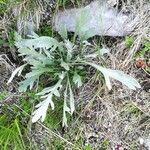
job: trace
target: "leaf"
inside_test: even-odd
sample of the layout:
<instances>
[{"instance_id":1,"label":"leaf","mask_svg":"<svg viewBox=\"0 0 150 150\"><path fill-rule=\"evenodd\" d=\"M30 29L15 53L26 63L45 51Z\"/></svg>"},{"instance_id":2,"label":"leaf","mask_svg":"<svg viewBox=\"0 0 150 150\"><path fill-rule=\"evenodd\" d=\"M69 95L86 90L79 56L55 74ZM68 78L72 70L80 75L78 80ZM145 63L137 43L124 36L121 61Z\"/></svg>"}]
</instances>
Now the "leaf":
<instances>
[{"instance_id":1,"label":"leaf","mask_svg":"<svg viewBox=\"0 0 150 150\"><path fill-rule=\"evenodd\" d=\"M68 127L67 121L66 112L70 113L70 109L67 105L67 86L66 89L64 93L64 99L63 112L63 121L62 125L64 128L64 126Z\"/></svg>"},{"instance_id":2,"label":"leaf","mask_svg":"<svg viewBox=\"0 0 150 150\"><path fill-rule=\"evenodd\" d=\"M59 31L58 32L61 36L63 39L67 39L68 38L66 26L64 25L62 26L61 26Z\"/></svg>"},{"instance_id":3,"label":"leaf","mask_svg":"<svg viewBox=\"0 0 150 150\"><path fill-rule=\"evenodd\" d=\"M68 106L67 108L66 101L64 100L63 114L63 121L62 125L64 128L64 126L68 127L67 121L66 112L70 112L70 110Z\"/></svg>"},{"instance_id":4,"label":"leaf","mask_svg":"<svg viewBox=\"0 0 150 150\"><path fill-rule=\"evenodd\" d=\"M15 41L21 41L22 39L22 37L16 32L14 32Z\"/></svg>"},{"instance_id":5,"label":"leaf","mask_svg":"<svg viewBox=\"0 0 150 150\"><path fill-rule=\"evenodd\" d=\"M85 48L87 46L91 46L93 45L86 40L85 39L82 43L83 43Z\"/></svg>"},{"instance_id":6,"label":"leaf","mask_svg":"<svg viewBox=\"0 0 150 150\"><path fill-rule=\"evenodd\" d=\"M88 58L97 58L99 56L104 56L102 55L107 54L111 51L107 48L105 48L103 47L102 49L98 48L96 52L83 56L87 59Z\"/></svg>"},{"instance_id":7,"label":"leaf","mask_svg":"<svg viewBox=\"0 0 150 150\"><path fill-rule=\"evenodd\" d=\"M146 41L144 44L145 47L149 50L150 50L150 41Z\"/></svg>"},{"instance_id":8,"label":"leaf","mask_svg":"<svg viewBox=\"0 0 150 150\"><path fill-rule=\"evenodd\" d=\"M58 46L59 46L59 44L57 40L51 37L43 36L39 37L35 37L34 39L19 39L19 40L15 42L15 45L19 48L31 48L38 49L36 48L41 48L45 49L44 48L48 49L52 47L53 45Z\"/></svg>"},{"instance_id":9,"label":"leaf","mask_svg":"<svg viewBox=\"0 0 150 150\"><path fill-rule=\"evenodd\" d=\"M56 90L59 90L57 89L62 87L61 86L62 79L60 79L56 84L50 87L45 88L40 92L35 95L44 95L48 93L58 93ZM43 98L46 96L42 97ZM57 95L58 94L56 94L56 95Z\"/></svg>"},{"instance_id":10,"label":"leaf","mask_svg":"<svg viewBox=\"0 0 150 150\"><path fill-rule=\"evenodd\" d=\"M2 1L0 1L1 4L5 4L6 6L6 3Z\"/></svg>"},{"instance_id":11,"label":"leaf","mask_svg":"<svg viewBox=\"0 0 150 150\"><path fill-rule=\"evenodd\" d=\"M95 35L96 31L96 29L92 27L89 29L88 24L91 17L91 15L88 11L88 10L85 9L85 10L80 11L80 12L77 18L75 28L75 34L78 35L81 41L84 41L91 37Z\"/></svg>"},{"instance_id":12,"label":"leaf","mask_svg":"<svg viewBox=\"0 0 150 150\"><path fill-rule=\"evenodd\" d=\"M76 71L73 77L73 82L77 85L78 89L81 85L82 87L82 83L81 76L79 74L78 75Z\"/></svg>"},{"instance_id":13,"label":"leaf","mask_svg":"<svg viewBox=\"0 0 150 150\"><path fill-rule=\"evenodd\" d=\"M24 80L19 83L19 91L22 92L26 92L29 85L30 87L30 91L33 87L34 83L38 78L40 76L34 76L29 78L28 78Z\"/></svg>"},{"instance_id":14,"label":"leaf","mask_svg":"<svg viewBox=\"0 0 150 150\"><path fill-rule=\"evenodd\" d=\"M43 60L44 58L44 60L48 58L44 55L36 51L35 49L31 48L19 48L18 51L20 53L19 56L30 56L30 61L32 57L32 59L35 58L38 60Z\"/></svg>"},{"instance_id":15,"label":"leaf","mask_svg":"<svg viewBox=\"0 0 150 150\"><path fill-rule=\"evenodd\" d=\"M105 68L93 63L85 62L86 63L92 66L101 72L102 72L102 73L104 76L106 83L107 86L110 91L112 87L111 85L110 78L113 78L117 80L126 85L129 89L136 90L136 88L141 88L140 84L132 77L123 73L122 71L109 69Z\"/></svg>"},{"instance_id":16,"label":"leaf","mask_svg":"<svg viewBox=\"0 0 150 150\"><path fill-rule=\"evenodd\" d=\"M127 47L130 48L134 42L134 38L131 36L126 36L125 41Z\"/></svg>"},{"instance_id":17,"label":"leaf","mask_svg":"<svg viewBox=\"0 0 150 150\"><path fill-rule=\"evenodd\" d=\"M8 81L7 84L9 84L13 79L18 72L18 76L20 76L22 71L23 71L24 67L28 64L25 64L15 69L11 75L11 76Z\"/></svg>"},{"instance_id":18,"label":"leaf","mask_svg":"<svg viewBox=\"0 0 150 150\"><path fill-rule=\"evenodd\" d=\"M70 99L70 112L72 115L75 109L74 100L74 98L72 90L70 83L70 82L69 80L69 85Z\"/></svg>"},{"instance_id":19,"label":"leaf","mask_svg":"<svg viewBox=\"0 0 150 150\"><path fill-rule=\"evenodd\" d=\"M33 31L31 35L28 35L28 37L33 38L39 38L39 35L34 32Z\"/></svg>"},{"instance_id":20,"label":"leaf","mask_svg":"<svg viewBox=\"0 0 150 150\"><path fill-rule=\"evenodd\" d=\"M66 74L65 72L61 72L63 73L59 73L58 75L61 80L63 80Z\"/></svg>"},{"instance_id":21,"label":"leaf","mask_svg":"<svg viewBox=\"0 0 150 150\"><path fill-rule=\"evenodd\" d=\"M87 59L88 58L96 58L98 55L96 52L91 54L85 55L83 56Z\"/></svg>"},{"instance_id":22,"label":"leaf","mask_svg":"<svg viewBox=\"0 0 150 150\"><path fill-rule=\"evenodd\" d=\"M32 122L36 122L37 121L41 118L42 123L43 122L46 116L46 114L49 104L50 104L53 111L54 107L54 104L52 100L52 98L54 95L58 97L60 97L59 88L63 87L62 86L61 83L63 79L62 77L62 79L60 78L58 82L55 85L51 87L45 88L40 92L35 95L41 95L41 98L44 99L46 99L37 105L36 104L36 108L38 108L38 109L34 111L33 115ZM64 73L60 74L63 75L64 75Z\"/></svg>"},{"instance_id":23,"label":"leaf","mask_svg":"<svg viewBox=\"0 0 150 150\"><path fill-rule=\"evenodd\" d=\"M74 47L75 48L74 44L69 41L70 40L65 40L65 46L67 49L67 59L68 61L71 60L73 51Z\"/></svg>"},{"instance_id":24,"label":"leaf","mask_svg":"<svg viewBox=\"0 0 150 150\"><path fill-rule=\"evenodd\" d=\"M79 36L81 41L84 41L90 38L91 37L93 37L96 33L96 29L95 28L91 28L87 30L80 31Z\"/></svg>"},{"instance_id":25,"label":"leaf","mask_svg":"<svg viewBox=\"0 0 150 150\"><path fill-rule=\"evenodd\" d=\"M62 60L61 63L61 67L62 67L66 70L68 71L69 69L69 65L65 62Z\"/></svg>"},{"instance_id":26,"label":"leaf","mask_svg":"<svg viewBox=\"0 0 150 150\"><path fill-rule=\"evenodd\" d=\"M36 106L37 110L34 111L32 115L33 115L32 120L33 123L37 122L40 118L42 122L43 122L46 116L46 113L49 105L50 103L53 111L54 107L54 104L52 100L52 94L49 94L47 98L43 101L37 105Z\"/></svg>"},{"instance_id":27,"label":"leaf","mask_svg":"<svg viewBox=\"0 0 150 150\"><path fill-rule=\"evenodd\" d=\"M83 26L88 23L88 21L90 17L90 15L88 11L87 10L84 10L80 11L80 12L77 18L75 28L75 33L79 35L82 31L83 32L82 26Z\"/></svg>"},{"instance_id":28,"label":"leaf","mask_svg":"<svg viewBox=\"0 0 150 150\"><path fill-rule=\"evenodd\" d=\"M43 74L44 72L48 72L50 70L47 68L43 68L40 70L32 70L31 72L27 73L25 77L28 78L35 76L39 76Z\"/></svg>"},{"instance_id":29,"label":"leaf","mask_svg":"<svg viewBox=\"0 0 150 150\"><path fill-rule=\"evenodd\" d=\"M110 51L110 49L102 47L104 48L100 49L99 48L99 52L102 57L104 54L108 54Z\"/></svg>"},{"instance_id":30,"label":"leaf","mask_svg":"<svg viewBox=\"0 0 150 150\"><path fill-rule=\"evenodd\" d=\"M30 91L33 87L34 83L39 77L40 76L34 76L29 78L28 78L20 82L19 83L19 91L22 92L26 92L29 85L30 87Z\"/></svg>"}]
</instances>

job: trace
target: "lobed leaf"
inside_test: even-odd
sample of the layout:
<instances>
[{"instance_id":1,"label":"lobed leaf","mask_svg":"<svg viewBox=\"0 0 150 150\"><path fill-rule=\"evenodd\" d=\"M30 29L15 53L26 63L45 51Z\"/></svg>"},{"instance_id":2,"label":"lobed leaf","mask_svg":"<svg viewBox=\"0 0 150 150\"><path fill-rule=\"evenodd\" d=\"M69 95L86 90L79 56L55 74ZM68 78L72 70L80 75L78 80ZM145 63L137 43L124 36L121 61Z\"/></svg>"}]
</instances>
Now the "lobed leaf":
<instances>
[{"instance_id":1,"label":"lobed leaf","mask_svg":"<svg viewBox=\"0 0 150 150\"><path fill-rule=\"evenodd\" d=\"M110 80L110 78L114 78L115 79L126 85L129 89L136 90L136 88L141 88L140 84L132 77L123 73L122 71L109 69L105 68L93 63L87 62L85 63L88 64L92 66L101 72L104 76L106 83L107 86L110 91L112 87Z\"/></svg>"},{"instance_id":2,"label":"lobed leaf","mask_svg":"<svg viewBox=\"0 0 150 150\"><path fill-rule=\"evenodd\" d=\"M15 69L11 75L11 76L8 81L7 84L9 84L13 79L16 75L18 72L18 76L20 76L22 71L23 71L24 67L28 64L25 64Z\"/></svg>"},{"instance_id":3,"label":"lobed leaf","mask_svg":"<svg viewBox=\"0 0 150 150\"><path fill-rule=\"evenodd\" d=\"M81 85L82 87L83 82L82 84L81 76L78 74L76 73L78 72L75 72L73 78L73 82L77 85L78 89Z\"/></svg>"},{"instance_id":4,"label":"lobed leaf","mask_svg":"<svg viewBox=\"0 0 150 150\"><path fill-rule=\"evenodd\" d=\"M74 102L75 104L74 99L73 92L71 86L69 82L69 86L70 100L70 112L72 115L75 109L75 105Z\"/></svg>"},{"instance_id":5,"label":"lobed leaf","mask_svg":"<svg viewBox=\"0 0 150 150\"><path fill-rule=\"evenodd\" d=\"M33 115L32 120L33 123L37 122L40 118L42 122L45 120L46 114L49 104L51 104L52 110L54 109L54 104L52 100L52 94L49 94L47 98L43 101L37 105L36 106L37 109L34 111L32 115Z\"/></svg>"}]
</instances>

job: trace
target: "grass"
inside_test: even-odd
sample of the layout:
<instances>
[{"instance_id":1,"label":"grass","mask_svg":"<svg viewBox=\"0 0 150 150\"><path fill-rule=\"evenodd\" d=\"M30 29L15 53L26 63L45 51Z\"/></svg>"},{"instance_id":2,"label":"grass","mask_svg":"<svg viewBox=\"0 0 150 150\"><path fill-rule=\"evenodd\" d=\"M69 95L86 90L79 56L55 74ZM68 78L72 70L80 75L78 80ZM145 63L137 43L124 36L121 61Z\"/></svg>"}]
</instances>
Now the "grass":
<instances>
[{"instance_id":1,"label":"grass","mask_svg":"<svg viewBox=\"0 0 150 150\"><path fill-rule=\"evenodd\" d=\"M19 101L12 105L6 104L5 103L1 109L0 124L0 149L5 149L3 150L11 149L22 150L29 149L27 150L37 149L41 149L35 143L34 145L34 140L31 136L31 128L33 131L35 127L32 125L31 127L30 115L34 102L37 97L36 98L35 93L31 93L31 92L23 95L23 97L19 99ZM58 121L58 114L57 117L53 116L49 117L51 118L46 119L46 126L47 124L49 128L53 129L57 129L58 128L57 124L60 123L56 121ZM1 93L0 98L3 99L5 98L7 94L5 93ZM50 115L53 113L49 113Z\"/></svg>"},{"instance_id":2,"label":"grass","mask_svg":"<svg viewBox=\"0 0 150 150\"><path fill-rule=\"evenodd\" d=\"M29 123L30 117L25 113L29 113L27 112L31 111L32 105L31 106L32 101L28 102L27 100L22 98L17 106L16 104L11 105L7 104L3 104L3 107L1 108L0 127L0 149L5 149L3 150L12 149L20 150L27 149L34 149L34 146L29 139L30 132L28 126L29 128ZM4 98L3 94L1 94L1 97ZM20 111L23 110L25 111Z\"/></svg>"}]
</instances>

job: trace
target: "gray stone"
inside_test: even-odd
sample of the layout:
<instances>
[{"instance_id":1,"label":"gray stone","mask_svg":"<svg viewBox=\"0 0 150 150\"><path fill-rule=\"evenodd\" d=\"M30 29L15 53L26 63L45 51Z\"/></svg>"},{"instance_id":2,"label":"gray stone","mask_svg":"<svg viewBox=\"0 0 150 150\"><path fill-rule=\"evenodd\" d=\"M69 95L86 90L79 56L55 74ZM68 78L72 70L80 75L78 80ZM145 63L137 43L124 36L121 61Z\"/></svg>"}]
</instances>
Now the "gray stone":
<instances>
[{"instance_id":1,"label":"gray stone","mask_svg":"<svg viewBox=\"0 0 150 150\"><path fill-rule=\"evenodd\" d=\"M78 35L78 31L79 21L80 23L80 33L84 33L91 32L91 36L97 35L104 36L123 36L127 35L131 32L132 32L138 20L138 16L134 17L134 15L132 14L125 14L120 11L120 12L115 8L110 6L105 0L98 0L100 1L95 1L84 7L76 9L77 8L60 11L58 12L53 19L54 29L58 32L62 27L66 27L67 31L72 32L76 32L76 30Z\"/></svg>"}]
</instances>

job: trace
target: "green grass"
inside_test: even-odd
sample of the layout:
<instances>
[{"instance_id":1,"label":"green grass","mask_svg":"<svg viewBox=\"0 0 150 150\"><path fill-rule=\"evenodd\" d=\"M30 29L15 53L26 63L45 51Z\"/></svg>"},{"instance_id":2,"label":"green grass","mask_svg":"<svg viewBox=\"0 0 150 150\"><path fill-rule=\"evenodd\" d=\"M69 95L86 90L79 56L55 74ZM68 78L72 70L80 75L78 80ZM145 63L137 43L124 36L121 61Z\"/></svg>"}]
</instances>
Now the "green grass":
<instances>
[{"instance_id":1,"label":"green grass","mask_svg":"<svg viewBox=\"0 0 150 150\"><path fill-rule=\"evenodd\" d=\"M0 0L0 14L3 14L7 12L9 8L15 5L16 5L16 3L24 1L22 0Z\"/></svg>"},{"instance_id":2,"label":"green grass","mask_svg":"<svg viewBox=\"0 0 150 150\"><path fill-rule=\"evenodd\" d=\"M132 114L133 114L138 117L138 116L142 114L142 111L136 106L131 102L127 103L126 107L128 112Z\"/></svg>"},{"instance_id":3,"label":"green grass","mask_svg":"<svg viewBox=\"0 0 150 150\"><path fill-rule=\"evenodd\" d=\"M126 36L125 39L125 43L127 47L128 48L129 48L133 45L134 41L134 38L131 36Z\"/></svg>"},{"instance_id":4,"label":"green grass","mask_svg":"<svg viewBox=\"0 0 150 150\"><path fill-rule=\"evenodd\" d=\"M53 36L53 32L54 32L51 26L44 24L46 25L42 25L42 26L38 32L38 33L41 37L42 35L49 36Z\"/></svg>"},{"instance_id":5,"label":"green grass","mask_svg":"<svg viewBox=\"0 0 150 150\"><path fill-rule=\"evenodd\" d=\"M70 5L73 4L78 7L81 5L82 1L83 0L76 0L72 2L70 1L72 0L57 0L56 4L57 2L56 6L57 4L57 7L64 7L65 8Z\"/></svg>"},{"instance_id":6,"label":"green grass","mask_svg":"<svg viewBox=\"0 0 150 150\"><path fill-rule=\"evenodd\" d=\"M33 91L24 93L16 103L10 105L6 104L2 105L0 109L1 112L0 117L0 149L5 150L13 149L18 150L36 150L40 149L38 145L35 145L34 140L35 139L31 140L32 139L31 134L31 130L33 131L35 127L36 124L31 124L31 120L30 115L32 111L34 104L39 100L39 96L36 96L36 92ZM62 120L62 115L63 103L56 103L57 106L55 110L53 111L49 109L44 125L53 130L54 129L62 129L60 121ZM43 136L43 142L46 148L47 147L55 147L55 145L59 149L64 146L65 142L58 138L54 138L52 146L51 143L48 138L49 137ZM5 92L0 94L0 100L2 100L8 95Z\"/></svg>"},{"instance_id":7,"label":"green grass","mask_svg":"<svg viewBox=\"0 0 150 150\"><path fill-rule=\"evenodd\" d=\"M34 145L29 139L31 139L31 137L27 136L31 133L30 132L28 129L29 124L30 120L30 116L28 115L27 114L31 112L32 108L32 100L28 101L25 99L21 98L18 104L10 104L12 105L5 104L1 106L0 123L0 149L5 150L13 149L18 150L33 149L35 148ZM0 96L0 98L3 98L6 94L1 93Z\"/></svg>"},{"instance_id":8,"label":"green grass","mask_svg":"<svg viewBox=\"0 0 150 150\"><path fill-rule=\"evenodd\" d=\"M4 100L4 99L7 95L7 93L5 92L1 92L0 95L0 101Z\"/></svg>"}]
</instances>

